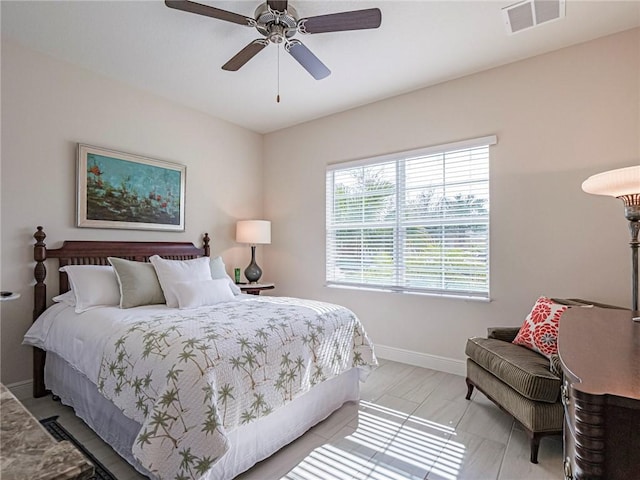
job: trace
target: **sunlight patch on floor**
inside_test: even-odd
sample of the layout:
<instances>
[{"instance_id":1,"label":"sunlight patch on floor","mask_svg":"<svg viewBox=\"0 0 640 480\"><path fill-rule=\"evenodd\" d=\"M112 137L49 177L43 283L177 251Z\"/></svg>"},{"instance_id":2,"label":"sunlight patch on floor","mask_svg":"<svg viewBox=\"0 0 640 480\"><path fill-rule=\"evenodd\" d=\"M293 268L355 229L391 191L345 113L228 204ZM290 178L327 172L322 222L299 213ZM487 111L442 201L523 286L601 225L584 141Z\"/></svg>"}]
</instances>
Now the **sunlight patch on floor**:
<instances>
[{"instance_id":1,"label":"sunlight patch on floor","mask_svg":"<svg viewBox=\"0 0 640 480\"><path fill-rule=\"evenodd\" d=\"M457 480L464 458L466 449L463 443L453 441L449 441L437 460L432 469L432 472L438 475L438 479L447 480Z\"/></svg>"},{"instance_id":2,"label":"sunlight patch on floor","mask_svg":"<svg viewBox=\"0 0 640 480\"><path fill-rule=\"evenodd\" d=\"M445 480L457 480L465 453L465 446L461 443L451 440L456 434L454 428L367 401L361 401L356 429L351 433L343 437L339 436L333 438L326 444L314 450L283 478L287 480L348 480L352 479L391 480L424 479L431 470Z\"/></svg>"}]
</instances>

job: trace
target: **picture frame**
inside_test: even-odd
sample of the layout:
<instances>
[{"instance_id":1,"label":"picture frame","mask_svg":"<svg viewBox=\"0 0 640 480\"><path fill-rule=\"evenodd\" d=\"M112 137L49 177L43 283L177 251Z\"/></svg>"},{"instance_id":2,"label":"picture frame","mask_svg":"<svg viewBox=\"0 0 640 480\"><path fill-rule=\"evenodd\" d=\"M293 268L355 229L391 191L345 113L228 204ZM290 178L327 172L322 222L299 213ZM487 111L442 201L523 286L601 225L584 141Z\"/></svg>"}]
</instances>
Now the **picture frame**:
<instances>
[{"instance_id":1,"label":"picture frame","mask_svg":"<svg viewBox=\"0 0 640 480\"><path fill-rule=\"evenodd\" d=\"M170 231L185 231L185 206L186 166L109 149L78 143L77 172L77 226L84 228L103 228Z\"/></svg>"}]
</instances>

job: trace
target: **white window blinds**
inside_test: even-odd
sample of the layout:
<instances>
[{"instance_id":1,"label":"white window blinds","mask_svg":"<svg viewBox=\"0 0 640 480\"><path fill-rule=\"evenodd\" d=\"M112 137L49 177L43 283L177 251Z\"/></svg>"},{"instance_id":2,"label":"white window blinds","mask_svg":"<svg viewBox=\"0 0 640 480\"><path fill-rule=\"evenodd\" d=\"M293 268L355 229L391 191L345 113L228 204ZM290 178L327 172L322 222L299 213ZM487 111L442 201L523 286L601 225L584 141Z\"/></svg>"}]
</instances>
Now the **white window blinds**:
<instances>
[{"instance_id":1,"label":"white window blinds","mask_svg":"<svg viewBox=\"0 0 640 480\"><path fill-rule=\"evenodd\" d=\"M484 298L489 298L489 146L496 143L496 137L486 137L463 142L328 167L326 182L326 227L326 284L401 291Z\"/></svg>"}]
</instances>

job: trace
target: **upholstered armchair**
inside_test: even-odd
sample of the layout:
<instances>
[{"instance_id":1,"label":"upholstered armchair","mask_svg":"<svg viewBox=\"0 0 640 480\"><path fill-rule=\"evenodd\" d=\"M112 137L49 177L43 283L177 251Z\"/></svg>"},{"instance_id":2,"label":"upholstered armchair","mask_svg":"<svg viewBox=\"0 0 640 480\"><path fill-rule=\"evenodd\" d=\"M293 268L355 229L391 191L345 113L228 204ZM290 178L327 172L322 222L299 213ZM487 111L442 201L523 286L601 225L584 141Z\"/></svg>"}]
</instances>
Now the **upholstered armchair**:
<instances>
[{"instance_id":1,"label":"upholstered armchair","mask_svg":"<svg viewBox=\"0 0 640 480\"><path fill-rule=\"evenodd\" d=\"M524 428L530 439L530 462L537 463L538 452L540 440L543 436L562 433L564 409L560 399L562 380L562 373L558 355L552 353L545 356L529 348L512 343L520 331L521 327L488 328L487 337L473 337L468 339L465 350L467 357L467 376L466 381L468 388L466 399L470 400L474 388L476 388L503 410L513 416ZM620 308L609 305L578 299L552 299L553 303L570 307L585 307L594 306L606 308Z\"/></svg>"},{"instance_id":2,"label":"upholstered armchair","mask_svg":"<svg viewBox=\"0 0 640 480\"><path fill-rule=\"evenodd\" d=\"M467 376L466 381L468 388L466 399L469 400L475 387L502 409L514 417L524 428L530 439L530 461L536 464L540 440L545 435L562 434L563 408L559 398L562 380L560 375L551 371L549 359L527 348L511 343L519 331L519 327L489 328L487 338L477 337L470 338L467 342L465 352L467 356Z\"/></svg>"}]
</instances>

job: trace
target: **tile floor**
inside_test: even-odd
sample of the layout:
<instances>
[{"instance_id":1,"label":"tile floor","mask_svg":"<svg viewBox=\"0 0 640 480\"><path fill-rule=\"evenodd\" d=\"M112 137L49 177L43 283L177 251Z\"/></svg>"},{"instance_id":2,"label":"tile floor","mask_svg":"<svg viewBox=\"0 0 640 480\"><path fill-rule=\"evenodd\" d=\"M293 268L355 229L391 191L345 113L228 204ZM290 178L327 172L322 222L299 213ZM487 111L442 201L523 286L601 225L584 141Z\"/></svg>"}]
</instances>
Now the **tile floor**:
<instances>
[{"instance_id":1,"label":"tile floor","mask_svg":"<svg viewBox=\"0 0 640 480\"><path fill-rule=\"evenodd\" d=\"M237 480L344 480L351 479L396 480L405 479L438 480L478 479L485 480L541 480L562 479L562 442L560 436L542 438L538 465L529 463L529 443L526 434L515 422L477 391L470 401L465 400L466 386L463 377L381 359L380 366L362 386L360 403L347 403L323 422L313 428L300 438L238 477ZM98 437L76 417L71 409L45 397L22 402L39 418L59 414L59 422L89 449L120 480L146 479L123 461Z\"/></svg>"}]
</instances>

